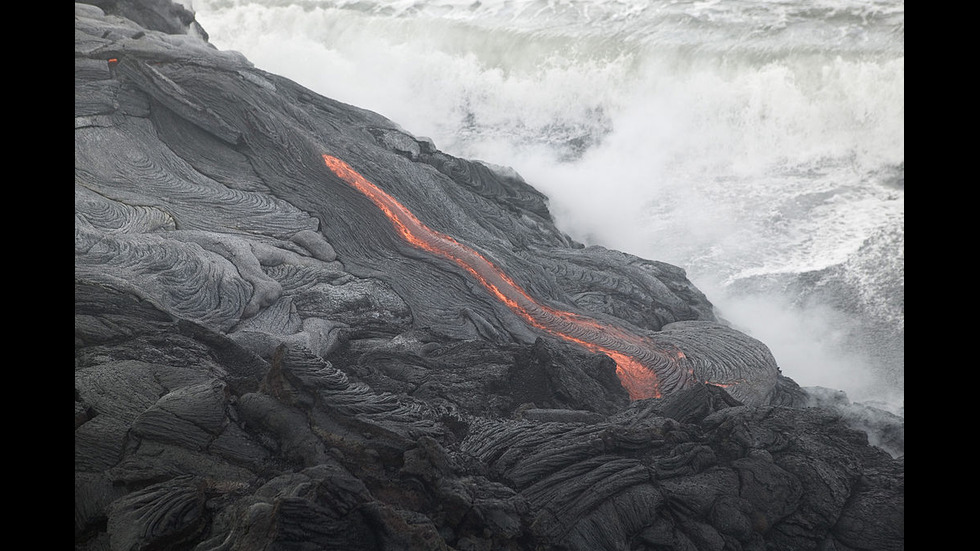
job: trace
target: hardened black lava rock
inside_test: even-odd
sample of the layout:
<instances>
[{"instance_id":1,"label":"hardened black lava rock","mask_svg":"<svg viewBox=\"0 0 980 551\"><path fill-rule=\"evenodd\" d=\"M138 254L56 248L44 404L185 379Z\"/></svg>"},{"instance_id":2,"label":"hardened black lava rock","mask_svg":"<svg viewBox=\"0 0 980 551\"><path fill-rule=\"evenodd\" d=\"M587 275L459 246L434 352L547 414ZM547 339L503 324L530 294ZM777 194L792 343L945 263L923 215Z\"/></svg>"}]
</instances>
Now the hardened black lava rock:
<instances>
[{"instance_id":1,"label":"hardened black lava rock","mask_svg":"<svg viewBox=\"0 0 980 551\"><path fill-rule=\"evenodd\" d=\"M782 375L766 345L724 324L679 267L574 242L555 227L544 196L510 170L448 155L375 113L330 100L281 77L257 69L238 53L214 49L187 9L164 0L75 3L75 548L79 550L224 549L429 550L904 549L904 420L820 389L803 389ZM323 154L342 158L432 228L483 255L543 305L681 352L676 384L659 398L631 399L612 359L529 322L461 265L408 244L376 205L324 165ZM731 386L700 383L711 376Z\"/></svg>"}]
</instances>

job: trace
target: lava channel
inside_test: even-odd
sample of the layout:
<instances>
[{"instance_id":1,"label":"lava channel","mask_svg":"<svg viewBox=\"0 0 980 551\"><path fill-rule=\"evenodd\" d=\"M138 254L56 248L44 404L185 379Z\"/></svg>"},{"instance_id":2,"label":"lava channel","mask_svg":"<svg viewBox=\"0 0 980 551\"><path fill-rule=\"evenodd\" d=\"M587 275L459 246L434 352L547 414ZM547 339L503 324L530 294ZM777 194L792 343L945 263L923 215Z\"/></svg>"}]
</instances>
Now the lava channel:
<instances>
[{"instance_id":1,"label":"lava channel","mask_svg":"<svg viewBox=\"0 0 980 551\"><path fill-rule=\"evenodd\" d=\"M618 378L633 400L653 397L660 398L664 390L672 391L688 385L693 374L676 364L685 356L677 349L671 355L656 349L650 340L584 316L552 308L537 301L520 286L480 253L449 236L429 228L396 199L366 179L341 159L324 154L323 158L328 168L338 177L362 193L376 205L391 222L399 235L412 246L451 261L467 272L494 296L531 326L545 333L576 344L594 353L603 353L615 361ZM671 379L665 389L660 377Z\"/></svg>"}]
</instances>

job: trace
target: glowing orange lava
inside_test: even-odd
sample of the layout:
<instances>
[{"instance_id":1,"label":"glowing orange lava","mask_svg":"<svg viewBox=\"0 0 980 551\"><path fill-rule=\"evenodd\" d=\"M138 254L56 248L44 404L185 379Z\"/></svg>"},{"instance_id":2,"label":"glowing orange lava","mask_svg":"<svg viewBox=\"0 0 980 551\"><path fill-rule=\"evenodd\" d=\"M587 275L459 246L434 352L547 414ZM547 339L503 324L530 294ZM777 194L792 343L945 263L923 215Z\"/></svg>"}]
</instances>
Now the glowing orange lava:
<instances>
[{"instance_id":1,"label":"glowing orange lava","mask_svg":"<svg viewBox=\"0 0 980 551\"><path fill-rule=\"evenodd\" d=\"M605 354L616 362L618 377L633 399L662 397L659 381L651 366L646 366L629 351L644 351L647 355L651 354L651 343L645 339L614 326L609 326L584 316L552 308L536 301L520 286L477 251L440 232L430 229L396 199L364 178L344 161L326 154L322 156L327 166L341 179L362 193L374 203L392 223L398 234L412 246L453 262L472 276L494 296L533 327L546 333L577 344L593 352ZM684 356L678 350L679 358Z\"/></svg>"}]
</instances>

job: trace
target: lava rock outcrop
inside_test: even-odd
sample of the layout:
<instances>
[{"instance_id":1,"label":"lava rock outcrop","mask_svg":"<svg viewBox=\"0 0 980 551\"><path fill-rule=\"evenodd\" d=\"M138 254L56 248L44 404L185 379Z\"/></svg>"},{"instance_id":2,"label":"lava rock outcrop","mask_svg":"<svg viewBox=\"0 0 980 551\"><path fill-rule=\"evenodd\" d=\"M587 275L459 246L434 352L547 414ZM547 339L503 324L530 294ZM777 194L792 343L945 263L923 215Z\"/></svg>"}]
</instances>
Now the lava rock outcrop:
<instances>
[{"instance_id":1,"label":"lava rock outcrop","mask_svg":"<svg viewBox=\"0 0 980 551\"><path fill-rule=\"evenodd\" d=\"M75 3L75 549L900 549L904 547L904 463L870 442L837 407L813 407L813 395L783 376L765 345L718 321L708 300L677 267L575 242L554 227L545 197L510 171L449 155L377 114L325 98L281 77L257 69L239 54L215 49L187 11L161 0ZM324 154L343 159L433 229L480 253L540 303L671 351L662 398L631 399L614 359L529 323L457 263L422 250L401 238L385 213L323 164ZM892 453L903 442L901 419L879 419L889 430Z\"/></svg>"}]
</instances>

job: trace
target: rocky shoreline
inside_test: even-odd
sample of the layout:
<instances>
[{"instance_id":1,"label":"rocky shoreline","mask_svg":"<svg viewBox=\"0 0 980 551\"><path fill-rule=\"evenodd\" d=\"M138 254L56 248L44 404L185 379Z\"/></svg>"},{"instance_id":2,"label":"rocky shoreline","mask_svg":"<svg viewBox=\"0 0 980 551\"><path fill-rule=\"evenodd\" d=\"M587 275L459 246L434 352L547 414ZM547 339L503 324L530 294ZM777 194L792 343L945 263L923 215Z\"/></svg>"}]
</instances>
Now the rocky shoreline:
<instances>
[{"instance_id":1,"label":"rocky shoreline","mask_svg":"<svg viewBox=\"0 0 980 551\"><path fill-rule=\"evenodd\" d=\"M781 374L766 346L717 320L709 301L676 266L576 243L555 227L543 195L511 171L450 156L377 114L324 98L284 78L257 69L239 54L215 49L188 10L164 0L76 3L75 24L75 549L583 549L904 549L904 419L820 389L803 389ZM451 257L435 255L402 239L382 211L323 164L324 154L342 158L433 230L487 259L535 298L530 307L569 313L561 332L543 331ZM575 343L611 335L639 335L637 342L683 353L653 368L664 386L661 398L631 399L614 357Z\"/></svg>"}]
</instances>

